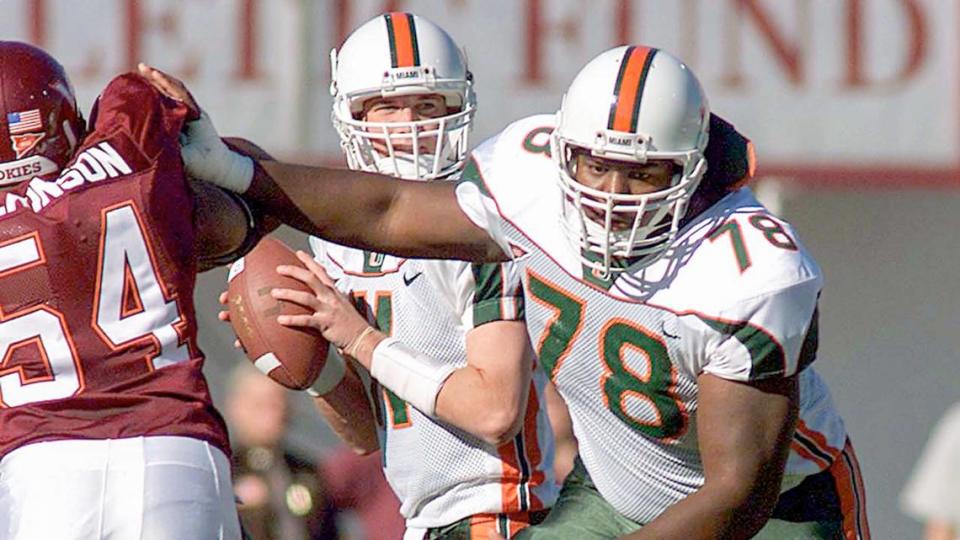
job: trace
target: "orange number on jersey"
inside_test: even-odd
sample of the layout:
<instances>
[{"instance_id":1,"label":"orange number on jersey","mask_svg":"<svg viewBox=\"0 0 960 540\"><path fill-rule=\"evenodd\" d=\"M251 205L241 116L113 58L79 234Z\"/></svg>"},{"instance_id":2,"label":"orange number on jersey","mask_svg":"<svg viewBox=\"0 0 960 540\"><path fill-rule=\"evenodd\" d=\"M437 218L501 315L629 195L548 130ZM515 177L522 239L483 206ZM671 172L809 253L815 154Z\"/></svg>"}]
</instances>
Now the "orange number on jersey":
<instances>
[{"instance_id":1,"label":"orange number on jersey","mask_svg":"<svg viewBox=\"0 0 960 540\"><path fill-rule=\"evenodd\" d=\"M402 429L412 426L412 420L408 404L387 388L379 386L382 393L382 400L392 429ZM392 295L390 291L376 291L372 302L374 319L379 330L388 336L392 335L393 314L392 309ZM362 312L366 314L367 302L367 291L353 291L353 296Z\"/></svg>"}]
</instances>

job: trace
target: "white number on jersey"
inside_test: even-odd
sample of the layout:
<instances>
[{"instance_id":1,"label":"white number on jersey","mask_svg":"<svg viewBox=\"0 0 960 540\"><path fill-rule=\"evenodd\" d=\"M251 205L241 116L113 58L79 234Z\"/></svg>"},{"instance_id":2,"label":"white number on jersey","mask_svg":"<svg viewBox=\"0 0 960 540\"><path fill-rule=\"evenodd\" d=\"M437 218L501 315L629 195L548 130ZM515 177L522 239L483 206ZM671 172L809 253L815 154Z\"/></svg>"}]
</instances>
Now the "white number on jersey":
<instances>
[{"instance_id":1,"label":"white number on jersey","mask_svg":"<svg viewBox=\"0 0 960 540\"><path fill-rule=\"evenodd\" d=\"M4 316L0 326L0 355L3 375L0 375L0 394L3 407L10 407L38 401L68 397L78 391L82 384L77 355L66 328L66 322L63 314L46 306L40 306ZM46 263L38 233L34 233L15 239L0 247L0 277L11 275ZM48 367L49 375L28 378L22 366L8 363L17 348L31 346L37 348L43 361Z\"/></svg>"},{"instance_id":2,"label":"white number on jersey","mask_svg":"<svg viewBox=\"0 0 960 540\"><path fill-rule=\"evenodd\" d=\"M181 345L176 327L184 321L174 300L168 300L158 279L149 241L143 232L142 223L134 206L128 203L103 212L101 243L93 311L93 326L106 344L115 350L144 339L153 339L159 352L147 359L152 370L189 359L188 345ZM0 313L0 405L10 407L41 401L71 397L84 388L83 372L64 315L48 306L40 306L7 315ZM47 264L39 234L34 232L0 245L0 278ZM23 367L10 362L16 349L25 346L35 347L44 365L44 375L28 377Z\"/></svg>"},{"instance_id":3,"label":"white number on jersey","mask_svg":"<svg viewBox=\"0 0 960 540\"><path fill-rule=\"evenodd\" d=\"M101 256L97 279L98 291L95 299L96 329L108 345L115 349L129 345L144 338L152 338L158 345L158 354L150 358L152 369L187 360L189 356L188 346L180 343L180 336L176 329L183 321L175 300L168 300L156 273L156 265L149 242L144 234L142 222L133 205L127 203L104 212L102 224Z\"/></svg>"}]
</instances>

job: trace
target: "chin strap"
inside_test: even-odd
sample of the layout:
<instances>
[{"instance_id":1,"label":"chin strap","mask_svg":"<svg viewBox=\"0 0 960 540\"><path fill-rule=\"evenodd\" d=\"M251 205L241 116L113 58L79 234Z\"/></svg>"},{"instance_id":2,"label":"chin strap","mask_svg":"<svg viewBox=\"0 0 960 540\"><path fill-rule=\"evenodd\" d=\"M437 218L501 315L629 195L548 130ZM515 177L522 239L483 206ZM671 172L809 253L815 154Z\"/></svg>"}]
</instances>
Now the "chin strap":
<instances>
[{"instance_id":1,"label":"chin strap","mask_svg":"<svg viewBox=\"0 0 960 540\"><path fill-rule=\"evenodd\" d=\"M202 111L198 120L186 123L185 128L180 137L181 153L187 173L197 179L211 183L227 190L242 194L249 188L254 176L254 163L251 158L233 151L223 142L206 112Z\"/></svg>"}]
</instances>

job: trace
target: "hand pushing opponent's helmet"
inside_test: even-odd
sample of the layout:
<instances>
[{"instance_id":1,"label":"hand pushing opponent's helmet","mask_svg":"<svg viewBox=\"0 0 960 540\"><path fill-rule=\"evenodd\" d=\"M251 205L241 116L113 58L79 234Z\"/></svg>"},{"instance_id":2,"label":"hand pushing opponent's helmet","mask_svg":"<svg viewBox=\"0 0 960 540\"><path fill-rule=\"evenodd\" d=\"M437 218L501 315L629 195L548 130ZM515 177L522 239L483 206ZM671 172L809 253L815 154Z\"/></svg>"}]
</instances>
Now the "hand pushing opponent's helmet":
<instances>
[{"instance_id":1,"label":"hand pushing opponent's helmet","mask_svg":"<svg viewBox=\"0 0 960 540\"><path fill-rule=\"evenodd\" d=\"M0 41L0 134L0 186L12 185L35 177L57 173L69 161L85 131L85 123L78 109L74 92L62 66L51 56L42 50L29 44L9 41Z\"/></svg>"},{"instance_id":2,"label":"hand pushing opponent's helmet","mask_svg":"<svg viewBox=\"0 0 960 540\"><path fill-rule=\"evenodd\" d=\"M558 166L563 194L562 210L565 233L579 252L584 264L605 276L617 269L613 259L627 260L633 266L651 263L663 254L675 236L687 205L707 168L703 153L708 141L709 107L700 84L689 68L674 57L660 50L638 46L623 46L602 53L580 71L564 96L552 140L552 155ZM611 193L579 184L575 178L575 159L579 151L597 158L640 164L663 160L673 163L675 172L668 188L642 194Z\"/></svg>"}]
</instances>

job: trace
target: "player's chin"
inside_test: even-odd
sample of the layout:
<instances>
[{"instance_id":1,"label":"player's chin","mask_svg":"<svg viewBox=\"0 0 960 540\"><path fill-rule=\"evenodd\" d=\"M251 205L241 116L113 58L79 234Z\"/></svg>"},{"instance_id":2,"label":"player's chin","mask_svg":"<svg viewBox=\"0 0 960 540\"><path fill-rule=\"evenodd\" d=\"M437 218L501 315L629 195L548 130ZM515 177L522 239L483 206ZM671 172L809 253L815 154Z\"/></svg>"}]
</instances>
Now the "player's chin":
<instances>
[{"instance_id":1,"label":"player's chin","mask_svg":"<svg viewBox=\"0 0 960 540\"><path fill-rule=\"evenodd\" d=\"M613 217L610 222L610 231L614 233L629 233L634 227L634 219L627 217ZM653 236L665 233L669 230L670 224L670 218L661 219L659 224L648 231L645 236ZM597 211L592 212L588 210L586 213L589 220L602 227L606 227L606 221L603 212ZM650 220L644 219L639 224L641 228L645 228L649 226Z\"/></svg>"},{"instance_id":2,"label":"player's chin","mask_svg":"<svg viewBox=\"0 0 960 540\"><path fill-rule=\"evenodd\" d=\"M594 223L602 227L606 226L607 213L603 210L590 207L584 207L584 213L585 217ZM614 232L628 231L632 228L634 220L620 216L612 215L610 221L610 230Z\"/></svg>"}]
</instances>

